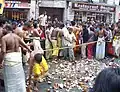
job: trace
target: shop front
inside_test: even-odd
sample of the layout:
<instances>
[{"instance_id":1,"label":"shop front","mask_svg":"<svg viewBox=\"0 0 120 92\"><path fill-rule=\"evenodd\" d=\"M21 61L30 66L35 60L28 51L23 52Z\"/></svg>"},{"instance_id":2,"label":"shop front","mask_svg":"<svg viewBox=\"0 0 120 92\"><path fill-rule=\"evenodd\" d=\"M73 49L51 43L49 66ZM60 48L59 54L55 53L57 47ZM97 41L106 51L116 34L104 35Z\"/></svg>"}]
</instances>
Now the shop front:
<instances>
[{"instance_id":1,"label":"shop front","mask_svg":"<svg viewBox=\"0 0 120 92\"><path fill-rule=\"evenodd\" d=\"M24 20L28 19L30 10L30 5L27 1L27 0L25 1L27 2L22 2L22 0L20 1L21 0L17 1L5 1L5 5L4 14L3 12L4 17L5 17L9 20Z\"/></svg>"},{"instance_id":2,"label":"shop front","mask_svg":"<svg viewBox=\"0 0 120 92\"><path fill-rule=\"evenodd\" d=\"M81 22L86 21L84 22L89 21L94 21L105 22L110 23L114 21L115 11L115 7L113 6L97 5L95 4L84 3L74 2L76 3L72 3L72 9L74 12L74 20L77 22Z\"/></svg>"},{"instance_id":3,"label":"shop front","mask_svg":"<svg viewBox=\"0 0 120 92\"><path fill-rule=\"evenodd\" d=\"M59 21L63 21L63 15L64 9L62 8L56 8L48 7L50 8L46 7L40 7L39 10L40 15L46 11L48 16L52 17L51 18L51 21L54 21L56 17ZM54 10L54 14L53 12Z\"/></svg>"},{"instance_id":4,"label":"shop front","mask_svg":"<svg viewBox=\"0 0 120 92\"><path fill-rule=\"evenodd\" d=\"M39 15L40 15L46 11L46 12L49 18L50 17L51 17L51 21L54 21L57 17L58 21L66 21L67 17L66 19L67 15L66 10L67 12L66 7L66 0L43 0L38 4L39 8Z\"/></svg>"}]
</instances>

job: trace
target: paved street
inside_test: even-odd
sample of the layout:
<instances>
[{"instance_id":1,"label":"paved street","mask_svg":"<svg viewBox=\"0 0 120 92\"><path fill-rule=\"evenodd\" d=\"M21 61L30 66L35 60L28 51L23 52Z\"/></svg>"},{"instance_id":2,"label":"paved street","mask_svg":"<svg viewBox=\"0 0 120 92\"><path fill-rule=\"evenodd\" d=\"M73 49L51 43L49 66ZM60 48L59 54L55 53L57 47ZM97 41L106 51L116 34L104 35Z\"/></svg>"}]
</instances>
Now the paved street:
<instances>
[{"instance_id":1,"label":"paved street","mask_svg":"<svg viewBox=\"0 0 120 92\"><path fill-rule=\"evenodd\" d=\"M37 73L37 70L42 71L41 73L42 75L44 71L48 71L48 75L39 81L38 86L39 92L89 92L89 90L93 90L93 86L96 78L99 73L104 69L111 67L113 68L120 67L120 7L120 0L0 0L0 55L4 60L0 60L0 64L3 61L8 65L17 64L21 57L21 55L16 54L20 50L22 54L22 61L28 61L29 56L29 52L36 51L30 54L31 60L33 57L36 62L34 67ZM0 92L5 92L3 77L3 71L4 70L0 69ZM44 56L48 61L47 62L49 66L49 70L44 68L48 65L46 64L44 65L45 60L40 56L35 53L42 52L42 48L45 55ZM26 81L28 77L28 71L29 69L27 63L24 67ZM104 87L102 82L101 90L98 85L98 87L101 91L103 87L104 88L111 89L113 86L111 82L111 86L106 87L106 81ZM9 76L8 72L11 71L17 73L12 70L18 70L19 72L18 67L13 69L8 69L9 71L5 73ZM23 71L17 76L13 78L17 80L19 75L21 80ZM51 59L62 58L58 60L54 61L48 59ZM17 87L16 81L13 84ZM12 90L18 90L18 87L17 88ZM41 58L38 60L35 58ZM73 60L75 62L69 62ZM33 80L31 85L33 86ZM95 83L100 85L101 83ZM107 74L106 72L102 75ZM19 67L20 71L22 69ZM37 67L42 67L41 69ZM18 37L14 35L20 36ZM11 86L10 92L12 88ZM8 39L13 38L14 39ZM105 77L102 78L105 79Z\"/></svg>"},{"instance_id":2,"label":"paved street","mask_svg":"<svg viewBox=\"0 0 120 92\"><path fill-rule=\"evenodd\" d=\"M107 67L108 67L112 66L108 64L112 63L111 61L110 63L111 59L112 58L107 58L101 61L93 60L95 61L89 62L86 60L80 60L78 61L77 59L76 63L73 63L68 61L60 60L56 62L49 62L49 66L50 66L48 77L44 79L44 82L39 83L38 89L39 87L39 92L47 92L48 89L52 91L49 92L58 92L59 89L59 92L82 92L83 90L85 91L89 89L87 88L91 88L94 82L94 80L98 73L103 69ZM0 92L4 92L2 87L0 87Z\"/></svg>"}]
</instances>

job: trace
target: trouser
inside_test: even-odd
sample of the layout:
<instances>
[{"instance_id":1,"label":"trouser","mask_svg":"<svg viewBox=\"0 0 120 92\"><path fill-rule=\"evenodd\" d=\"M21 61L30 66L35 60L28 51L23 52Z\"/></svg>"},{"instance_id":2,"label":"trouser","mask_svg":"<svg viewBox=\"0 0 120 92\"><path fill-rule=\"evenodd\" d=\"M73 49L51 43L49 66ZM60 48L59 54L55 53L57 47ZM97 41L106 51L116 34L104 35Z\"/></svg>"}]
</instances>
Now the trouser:
<instances>
[{"instance_id":1,"label":"trouser","mask_svg":"<svg viewBox=\"0 0 120 92\"><path fill-rule=\"evenodd\" d=\"M65 60L75 61L73 60L75 60L74 51L72 47L67 48L63 49L63 55ZM69 46L64 46L67 47Z\"/></svg>"},{"instance_id":2,"label":"trouser","mask_svg":"<svg viewBox=\"0 0 120 92\"><path fill-rule=\"evenodd\" d=\"M41 40L40 44L42 49L45 50L45 40ZM45 53L47 52L44 52L44 56L46 59L46 54Z\"/></svg>"},{"instance_id":3,"label":"trouser","mask_svg":"<svg viewBox=\"0 0 120 92\"><path fill-rule=\"evenodd\" d=\"M86 58L86 45L83 45L81 48L81 52L82 58Z\"/></svg>"},{"instance_id":4,"label":"trouser","mask_svg":"<svg viewBox=\"0 0 120 92\"><path fill-rule=\"evenodd\" d=\"M92 59L93 53L93 44L88 44L87 51L88 59Z\"/></svg>"},{"instance_id":5,"label":"trouser","mask_svg":"<svg viewBox=\"0 0 120 92\"><path fill-rule=\"evenodd\" d=\"M105 57L109 56L108 55L108 49L109 51L108 47L108 43L106 41L105 48Z\"/></svg>"},{"instance_id":6,"label":"trouser","mask_svg":"<svg viewBox=\"0 0 120 92\"><path fill-rule=\"evenodd\" d=\"M69 55L68 53L68 49L66 48L64 49L63 50L63 55L65 60L68 59ZM68 46L63 46L66 47Z\"/></svg>"},{"instance_id":7,"label":"trouser","mask_svg":"<svg viewBox=\"0 0 120 92\"><path fill-rule=\"evenodd\" d=\"M53 51L52 56L58 56L58 52L59 52L57 45L57 40L52 40Z\"/></svg>"},{"instance_id":8,"label":"trouser","mask_svg":"<svg viewBox=\"0 0 120 92\"><path fill-rule=\"evenodd\" d=\"M75 60L74 51L72 47L70 47L69 49L68 47L69 59L70 61L74 61Z\"/></svg>"},{"instance_id":9,"label":"trouser","mask_svg":"<svg viewBox=\"0 0 120 92\"><path fill-rule=\"evenodd\" d=\"M50 43L48 39L46 39L45 44L45 46L46 50L48 49L52 49L51 43ZM45 53L46 57L46 59L50 59L52 56L52 51L45 51L47 52Z\"/></svg>"}]
</instances>

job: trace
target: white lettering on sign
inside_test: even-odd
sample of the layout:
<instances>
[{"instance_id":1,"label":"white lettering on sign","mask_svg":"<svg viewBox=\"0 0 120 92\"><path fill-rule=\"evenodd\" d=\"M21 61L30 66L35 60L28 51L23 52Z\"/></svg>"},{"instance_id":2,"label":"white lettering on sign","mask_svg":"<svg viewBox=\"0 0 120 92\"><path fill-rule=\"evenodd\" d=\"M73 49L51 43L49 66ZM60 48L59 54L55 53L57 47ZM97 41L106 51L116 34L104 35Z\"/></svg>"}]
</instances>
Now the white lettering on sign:
<instances>
[{"instance_id":1,"label":"white lettering on sign","mask_svg":"<svg viewBox=\"0 0 120 92\"><path fill-rule=\"evenodd\" d=\"M19 1L5 1L5 8L30 8L30 4L28 3L23 3Z\"/></svg>"},{"instance_id":2,"label":"white lettering on sign","mask_svg":"<svg viewBox=\"0 0 120 92\"><path fill-rule=\"evenodd\" d=\"M5 1L5 3L15 3L20 4L22 2L20 1Z\"/></svg>"},{"instance_id":3,"label":"white lettering on sign","mask_svg":"<svg viewBox=\"0 0 120 92\"><path fill-rule=\"evenodd\" d=\"M98 5L89 4L79 3L73 3L72 6L73 9L77 9L88 10L97 11L110 12L114 12L115 11L115 7L108 6Z\"/></svg>"}]
</instances>

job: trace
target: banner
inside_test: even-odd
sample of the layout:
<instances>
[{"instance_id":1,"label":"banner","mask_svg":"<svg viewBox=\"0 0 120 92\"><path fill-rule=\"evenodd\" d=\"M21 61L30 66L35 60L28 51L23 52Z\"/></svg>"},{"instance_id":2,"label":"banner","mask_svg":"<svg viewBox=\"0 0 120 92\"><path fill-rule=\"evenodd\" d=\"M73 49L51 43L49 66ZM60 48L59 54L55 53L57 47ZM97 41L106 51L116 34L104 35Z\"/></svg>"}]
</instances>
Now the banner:
<instances>
[{"instance_id":1,"label":"banner","mask_svg":"<svg viewBox=\"0 0 120 92\"><path fill-rule=\"evenodd\" d=\"M4 4L4 0L0 0L0 14L3 14Z\"/></svg>"}]
</instances>

